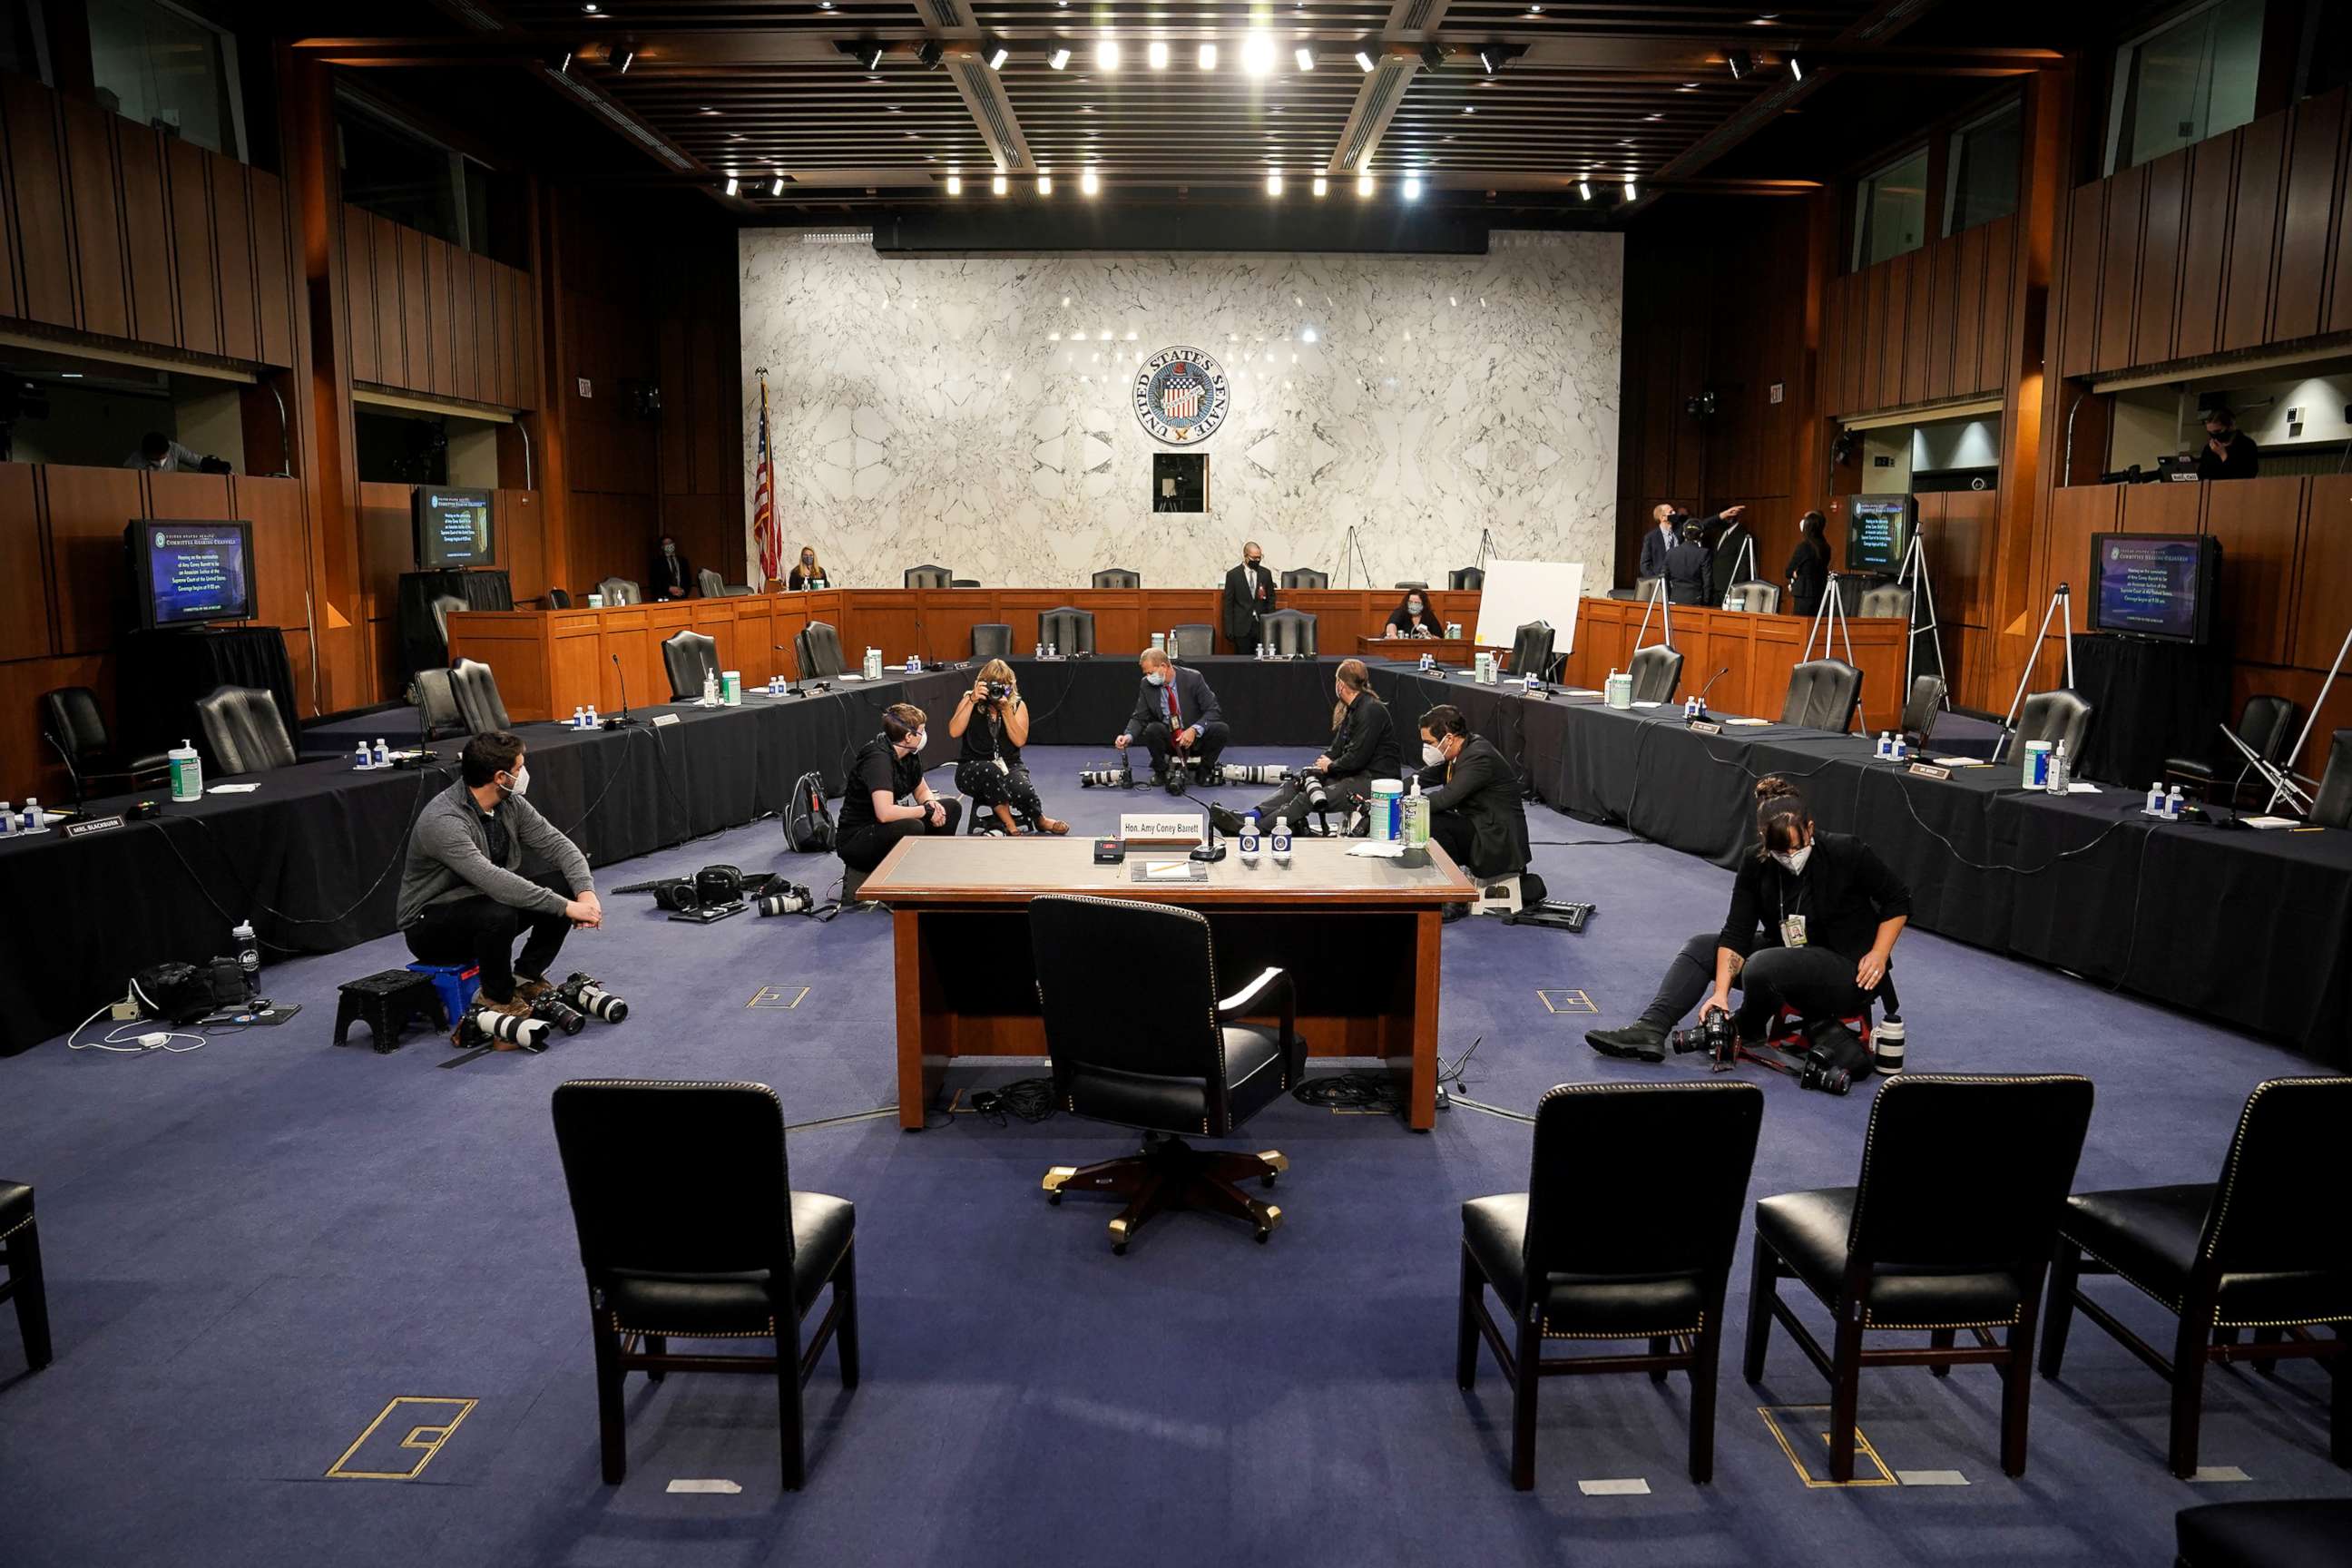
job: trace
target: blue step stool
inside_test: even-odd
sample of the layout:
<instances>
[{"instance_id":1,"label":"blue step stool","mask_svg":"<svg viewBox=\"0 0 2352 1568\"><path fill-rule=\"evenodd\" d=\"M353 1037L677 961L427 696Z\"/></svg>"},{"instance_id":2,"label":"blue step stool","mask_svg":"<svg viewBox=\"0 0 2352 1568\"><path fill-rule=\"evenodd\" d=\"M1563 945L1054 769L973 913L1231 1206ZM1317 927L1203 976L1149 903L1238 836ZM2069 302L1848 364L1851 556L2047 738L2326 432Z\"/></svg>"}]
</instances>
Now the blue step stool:
<instances>
[{"instance_id":1,"label":"blue step stool","mask_svg":"<svg viewBox=\"0 0 2352 1568\"><path fill-rule=\"evenodd\" d=\"M408 972L428 977L440 996L450 1020L454 1023L464 1016L479 989L479 965L436 965L420 963L413 963L406 966Z\"/></svg>"}]
</instances>

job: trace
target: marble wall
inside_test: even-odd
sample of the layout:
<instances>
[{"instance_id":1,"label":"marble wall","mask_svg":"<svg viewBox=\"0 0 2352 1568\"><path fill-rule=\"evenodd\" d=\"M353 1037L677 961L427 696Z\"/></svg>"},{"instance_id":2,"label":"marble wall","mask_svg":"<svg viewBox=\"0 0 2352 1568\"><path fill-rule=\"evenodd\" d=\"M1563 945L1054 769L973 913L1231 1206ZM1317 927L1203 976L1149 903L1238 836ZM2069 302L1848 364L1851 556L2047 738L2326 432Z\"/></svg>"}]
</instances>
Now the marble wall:
<instances>
[{"instance_id":1,"label":"marble wall","mask_svg":"<svg viewBox=\"0 0 2352 1568\"><path fill-rule=\"evenodd\" d=\"M809 242L796 229L747 229L740 241L746 448L757 426L757 368L767 367L778 499L788 562L811 541L840 585L898 585L903 567L932 561L993 586L1083 586L1098 567L1126 566L1152 586L1211 586L1255 538L1274 567L1318 566L1345 585L1345 533L1357 525L1364 562L1354 581L1443 580L1492 532L1491 556L1584 562L1587 582L1612 581L1620 377L1622 237L1613 234L1496 233L1486 257L1160 254L892 260L861 245ZM1231 413L1209 439L1209 509L1204 514L1152 513L1150 437L1132 412L1132 380L1143 357L1179 343L1215 355L1232 380Z\"/></svg>"}]
</instances>

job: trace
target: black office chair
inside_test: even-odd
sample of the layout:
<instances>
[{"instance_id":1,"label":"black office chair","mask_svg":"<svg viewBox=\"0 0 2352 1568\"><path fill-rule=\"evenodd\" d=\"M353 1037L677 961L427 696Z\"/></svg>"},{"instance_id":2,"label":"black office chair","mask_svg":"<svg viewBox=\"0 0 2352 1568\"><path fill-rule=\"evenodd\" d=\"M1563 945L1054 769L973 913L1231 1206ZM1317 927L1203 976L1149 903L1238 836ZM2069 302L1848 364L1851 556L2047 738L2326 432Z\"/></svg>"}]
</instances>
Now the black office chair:
<instances>
[{"instance_id":1,"label":"black office chair","mask_svg":"<svg viewBox=\"0 0 2352 1568\"><path fill-rule=\"evenodd\" d=\"M446 616L450 611L463 612L470 608L464 598L447 595L435 596L429 605L436 637L439 640L443 659L447 658L449 641Z\"/></svg>"},{"instance_id":2,"label":"black office chair","mask_svg":"<svg viewBox=\"0 0 2352 1568\"><path fill-rule=\"evenodd\" d=\"M1516 631L1507 668L1516 678L1533 671L1539 679L1549 680L1556 632L1549 622L1538 620L1519 626Z\"/></svg>"},{"instance_id":3,"label":"black office chair","mask_svg":"<svg viewBox=\"0 0 2352 1568\"><path fill-rule=\"evenodd\" d=\"M698 569L697 575L697 590L699 597L715 598L724 595L726 586L723 577L717 570L707 568Z\"/></svg>"},{"instance_id":4,"label":"black office chair","mask_svg":"<svg viewBox=\"0 0 2352 1568\"><path fill-rule=\"evenodd\" d=\"M1779 611L1781 591L1778 584L1760 581L1745 581L1731 584L1723 608L1736 611L1762 614L1775 614Z\"/></svg>"},{"instance_id":5,"label":"black office chair","mask_svg":"<svg viewBox=\"0 0 2352 1568\"><path fill-rule=\"evenodd\" d=\"M1426 591L1429 585L1426 581L1415 580L1395 582L1393 585L1398 590L1416 590Z\"/></svg>"},{"instance_id":6,"label":"black office chair","mask_svg":"<svg viewBox=\"0 0 2352 1568\"><path fill-rule=\"evenodd\" d=\"M1460 591L1482 589L1485 574L1483 568L1473 567L1452 570L1448 575L1448 589Z\"/></svg>"},{"instance_id":7,"label":"black office chair","mask_svg":"<svg viewBox=\"0 0 2352 1568\"><path fill-rule=\"evenodd\" d=\"M1284 658L1297 655L1313 656L1318 652L1317 616L1313 614L1289 609L1276 609L1261 617L1260 626L1262 637L1271 654Z\"/></svg>"},{"instance_id":8,"label":"black office chair","mask_svg":"<svg viewBox=\"0 0 2352 1568\"><path fill-rule=\"evenodd\" d=\"M615 577L608 577L598 584L597 591L602 596L605 607L644 604L642 589L635 581Z\"/></svg>"},{"instance_id":9,"label":"black office chair","mask_svg":"<svg viewBox=\"0 0 2352 1568\"><path fill-rule=\"evenodd\" d=\"M53 1352L34 1201L35 1189L29 1184L0 1179L0 1264L6 1266L6 1279L0 1282L0 1301L15 1300L23 1346L28 1369L37 1371L51 1363Z\"/></svg>"},{"instance_id":10,"label":"black office chair","mask_svg":"<svg viewBox=\"0 0 2352 1568\"><path fill-rule=\"evenodd\" d=\"M1141 586L1139 574L1123 569L1106 569L1093 573L1091 580L1091 586L1097 589L1136 589Z\"/></svg>"},{"instance_id":11,"label":"black office chair","mask_svg":"<svg viewBox=\"0 0 2352 1568\"><path fill-rule=\"evenodd\" d=\"M1092 612L1071 606L1062 606L1039 614L1039 641L1052 646L1060 657L1089 656L1095 652L1095 617Z\"/></svg>"},{"instance_id":12,"label":"black office chair","mask_svg":"<svg viewBox=\"0 0 2352 1568\"><path fill-rule=\"evenodd\" d=\"M468 734L509 731L512 723L500 696L492 668L482 662L462 658L451 668L451 683L460 718Z\"/></svg>"},{"instance_id":13,"label":"black office chair","mask_svg":"<svg viewBox=\"0 0 2352 1568\"><path fill-rule=\"evenodd\" d=\"M2311 824L2339 828L2352 826L2352 729L2339 729L2331 732L2328 758L2315 793L2308 820Z\"/></svg>"},{"instance_id":14,"label":"black office chair","mask_svg":"<svg viewBox=\"0 0 2352 1568\"><path fill-rule=\"evenodd\" d=\"M1636 577L1633 596L1638 602L1655 602L1660 598L1664 582L1662 576Z\"/></svg>"},{"instance_id":15,"label":"black office chair","mask_svg":"<svg viewBox=\"0 0 2352 1568\"><path fill-rule=\"evenodd\" d=\"M78 798L92 791L102 794L152 787L169 776L169 759L162 753L120 754L112 743L94 691L84 685L48 689L40 698L42 732L76 783Z\"/></svg>"},{"instance_id":16,"label":"black office chair","mask_svg":"<svg viewBox=\"0 0 2352 1568\"><path fill-rule=\"evenodd\" d=\"M1863 671L1832 656L1798 663L1792 669L1780 721L1780 724L1841 731L1849 730L1859 704Z\"/></svg>"},{"instance_id":17,"label":"black office chair","mask_svg":"<svg viewBox=\"0 0 2352 1568\"><path fill-rule=\"evenodd\" d=\"M905 569L903 585L908 588L945 589L952 586L952 574L950 569L941 566L927 564Z\"/></svg>"},{"instance_id":18,"label":"black office chair","mask_svg":"<svg viewBox=\"0 0 2352 1568\"><path fill-rule=\"evenodd\" d=\"M1281 588L1328 589L1329 585L1328 573L1310 568L1302 568L1284 571L1278 575Z\"/></svg>"},{"instance_id":19,"label":"black office chair","mask_svg":"<svg viewBox=\"0 0 2352 1568\"><path fill-rule=\"evenodd\" d=\"M720 589L719 597L752 596L756 591L750 584L723 584Z\"/></svg>"},{"instance_id":20,"label":"black office chair","mask_svg":"<svg viewBox=\"0 0 2352 1568\"><path fill-rule=\"evenodd\" d=\"M2340 1163L2338 1140L2352 1116L2352 1078L2287 1078L2258 1084L2245 1102L2217 1182L2082 1194L2068 1198L2060 1224L2040 1369L2045 1379L2059 1377L2073 1310L2077 1309L2171 1384L2168 1458L2173 1474L2186 1479L2196 1472L2206 1364L2250 1360L2263 1373L2280 1358L2319 1358L2332 1379L2330 1457L2337 1466L2352 1467L2352 1369L2344 1364L2345 1346L2352 1341L2352 1228L2312 1207L2316 1197L2336 1187ZM2079 1276L2115 1273L2175 1316L2176 1331L2169 1360L2081 1291ZM2333 1331L2326 1340L2309 1331L2324 1324ZM2250 1328L2255 1342L2240 1344L2240 1331Z\"/></svg>"},{"instance_id":21,"label":"black office chair","mask_svg":"<svg viewBox=\"0 0 2352 1568\"><path fill-rule=\"evenodd\" d=\"M977 623L972 626L971 634L971 650L972 658L976 660L1013 657L1012 626L1006 623Z\"/></svg>"},{"instance_id":22,"label":"black office chair","mask_svg":"<svg viewBox=\"0 0 2352 1568\"><path fill-rule=\"evenodd\" d=\"M668 1371L766 1373L778 1380L782 1487L798 1491L806 1477L802 1391L830 1340L836 1340L842 1385L854 1390L859 1378L852 1204L837 1197L791 1190L783 1117L775 1092L764 1084L620 1081L564 1082L551 1097L554 1126L586 1275L594 1348L604 1480L617 1485L626 1473L624 1378L637 1369L657 1381ZM669 1338L768 1340L772 1352L747 1355L669 1352ZM803 1346L801 1324L829 1284L830 1305Z\"/></svg>"},{"instance_id":23,"label":"black office chair","mask_svg":"<svg viewBox=\"0 0 2352 1568\"><path fill-rule=\"evenodd\" d=\"M2031 696L2024 701L2011 751L2019 753L2031 741L2047 741L2053 750L2063 742L2074 766L2079 768L2087 732L2095 710L2094 706L2070 689L2062 688Z\"/></svg>"},{"instance_id":24,"label":"black office chair","mask_svg":"<svg viewBox=\"0 0 2352 1568\"><path fill-rule=\"evenodd\" d=\"M544 602L550 609L567 609L572 606L572 597L566 589L560 587L549 587L544 596Z\"/></svg>"},{"instance_id":25,"label":"black office chair","mask_svg":"<svg viewBox=\"0 0 2352 1568\"><path fill-rule=\"evenodd\" d=\"M1947 684L1940 676L1923 674L1914 678L1901 717L1901 726L1905 734L1916 742L1924 742L1930 737L1937 724L1947 692Z\"/></svg>"},{"instance_id":26,"label":"black office chair","mask_svg":"<svg viewBox=\"0 0 2352 1568\"><path fill-rule=\"evenodd\" d=\"M2176 1516L2176 1568L2317 1568L2352 1562L2352 1499L2283 1499L2272 1500L2209 1504L2183 1509Z\"/></svg>"},{"instance_id":27,"label":"black office chair","mask_svg":"<svg viewBox=\"0 0 2352 1568\"><path fill-rule=\"evenodd\" d=\"M1554 1087L1538 1103L1528 1191L1464 1203L1456 1380L1465 1392L1473 1387L1482 1334L1513 1388L1511 1478L1515 1489L1533 1488L1538 1381L1546 1375L1646 1371L1657 1384L1677 1369L1691 1378L1688 1469L1695 1484L1711 1479L1716 1390L1725 1296L1762 1115L1764 1095L1753 1083L1718 1081L1674 1084L1582 1084ZM1646 1353L1544 1357L1545 1340L1648 1342ZM1632 1168L1643 1171L1641 1204L1594 1203ZM1486 1304L1489 1286L1510 1316L1510 1343ZM1677 1151L1670 1161L1654 1158L1661 1148Z\"/></svg>"},{"instance_id":28,"label":"black office chair","mask_svg":"<svg viewBox=\"0 0 2352 1568\"><path fill-rule=\"evenodd\" d=\"M1132 901L1047 895L1029 903L1032 944L1056 1104L1069 1113L1139 1129L1146 1134L1141 1152L1082 1167L1055 1166L1042 1184L1054 1204L1072 1191L1127 1199L1125 1210L1108 1224L1114 1253L1124 1254L1137 1229L1163 1209L1201 1208L1248 1220L1262 1244L1282 1218L1279 1207L1243 1193L1240 1183L1254 1178L1269 1186L1289 1163L1282 1153L1195 1150L1181 1135L1228 1138L1255 1112L1286 1095L1303 1072L1305 1041L1296 1032L1294 984L1285 970L1268 967L1230 997L1222 998L1208 919L1195 910ZM1138 1008L1127 975L1136 954L1150 954L1151 1003ZM1273 1030L1237 1022L1272 1015L1278 1020Z\"/></svg>"},{"instance_id":29,"label":"black office chair","mask_svg":"<svg viewBox=\"0 0 2352 1568\"><path fill-rule=\"evenodd\" d=\"M1682 652L1661 643L1637 650L1630 661L1629 670L1633 684L1632 701L1668 703L1676 697L1685 667L1685 657Z\"/></svg>"},{"instance_id":30,"label":"black office chair","mask_svg":"<svg viewBox=\"0 0 2352 1568\"><path fill-rule=\"evenodd\" d=\"M2296 703L2275 694L2259 694L2250 697L2232 732L2259 757L2276 766L2293 742L2300 710ZM2227 798L2234 804L2252 775L2261 783L2251 763L2234 748L2226 748L2226 753L2168 757L2164 763L2165 778L2189 785L2210 800L2213 798L2219 776L2225 771L2232 775Z\"/></svg>"},{"instance_id":31,"label":"black office chair","mask_svg":"<svg viewBox=\"0 0 2352 1568\"><path fill-rule=\"evenodd\" d=\"M715 675L719 661L714 637L682 629L665 640L661 646L667 673L670 683L673 701L698 700L702 697L706 672Z\"/></svg>"},{"instance_id":32,"label":"black office chair","mask_svg":"<svg viewBox=\"0 0 2352 1568\"><path fill-rule=\"evenodd\" d=\"M1928 1365L1941 1377L1954 1364L1999 1364L2002 1373L2001 1466L2011 1478L2024 1474L2035 1320L2061 1213L2087 1127L2093 1099L2091 1080L2075 1075L1988 1077L1906 1075L1884 1081L1873 1103L1857 1185L1782 1194L1759 1201L1743 1372L1750 1384L1761 1383L1771 1325L1776 1318L1832 1386L1829 1472L1833 1482L1853 1480L1859 1377L1864 1365ZM1797 1279L1829 1310L1834 1324L1833 1348L1825 1352L1777 1292L1781 1279ZM1928 1346L1864 1350L1864 1334L1883 1331L1929 1334ZM2005 1345L1986 1331L2007 1327ZM1963 1331L1977 1343L1955 1346Z\"/></svg>"},{"instance_id":33,"label":"black office chair","mask_svg":"<svg viewBox=\"0 0 2352 1568\"><path fill-rule=\"evenodd\" d=\"M221 775L235 775L294 766L299 760L272 695L268 690L224 685L196 701L198 721L212 763Z\"/></svg>"},{"instance_id":34,"label":"black office chair","mask_svg":"<svg viewBox=\"0 0 2352 1568\"><path fill-rule=\"evenodd\" d=\"M446 732L462 731L465 720L458 705L451 670L438 668L417 671L408 696L419 710L423 727L422 741L428 744Z\"/></svg>"},{"instance_id":35,"label":"black office chair","mask_svg":"<svg viewBox=\"0 0 2352 1568\"><path fill-rule=\"evenodd\" d=\"M1889 584L1880 584L1863 591L1854 612L1856 618L1894 618L1908 623L1912 620L1914 609L1914 593L1909 588Z\"/></svg>"},{"instance_id":36,"label":"black office chair","mask_svg":"<svg viewBox=\"0 0 2352 1568\"><path fill-rule=\"evenodd\" d=\"M1210 656L1215 652L1217 628L1206 623L1179 623L1169 629L1175 641L1179 657L1189 659Z\"/></svg>"},{"instance_id":37,"label":"black office chair","mask_svg":"<svg viewBox=\"0 0 2352 1568\"><path fill-rule=\"evenodd\" d=\"M952 578L949 586L955 589L974 588L980 588L982 584L980 580L974 579Z\"/></svg>"},{"instance_id":38,"label":"black office chair","mask_svg":"<svg viewBox=\"0 0 2352 1568\"><path fill-rule=\"evenodd\" d=\"M795 667L800 680L828 680L839 678L845 671L844 655L837 631L830 623L812 621L794 637Z\"/></svg>"}]
</instances>

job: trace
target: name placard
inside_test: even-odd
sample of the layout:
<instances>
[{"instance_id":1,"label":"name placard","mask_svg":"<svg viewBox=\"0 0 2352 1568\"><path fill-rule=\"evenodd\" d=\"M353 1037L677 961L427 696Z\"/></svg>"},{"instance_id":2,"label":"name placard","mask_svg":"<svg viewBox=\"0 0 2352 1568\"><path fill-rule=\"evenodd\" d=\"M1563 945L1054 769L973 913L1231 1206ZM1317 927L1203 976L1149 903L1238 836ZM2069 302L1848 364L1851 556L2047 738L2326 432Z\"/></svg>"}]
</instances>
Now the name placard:
<instances>
[{"instance_id":1,"label":"name placard","mask_svg":"<svg viewBox=\"0 0 2352 1568\"><path fill-rule=\"evenodd\" d=\"M1722 724L1706 720L1694 718L1688 721L1688 727L1692 731L1707 735L1719 735L1722 731Z\"/></svg>"},{"instance_id":2,"label":"name placard","mask_svg":"<svg viewBox=\"0 0 2352 1568\"><path fill-rule=\"evenodd\" d=\"M125 818L118 813L82 820L69 821L63 825L63 830L67 837L75 838L125 826Z\"/></svg>"},{"instance_id":3,"label":"name placard","mask_svg":"<svg viewBox=\"0 0 2352 1568\"><path fill-rule=\"evenodd\" d=\"M1120 815L1118 837L1129 844L1197 844L1204 841L1203 819L1200 816L1177 813L1124 814Z\"/></svg>"},{"instance_id":4,"label":"name placard","mask_svg":"<svg viewBox=\"0 0 2352 1568\"><path fill-rule=\"evenodd\" d=\"M656 716L651 720L651 725L656 728L670 726L680 722L680 716L675 713L665 713Z\"/></svg>"},{"instance_id":5,"label":"name placard","mask_svg":"<svg viewBox=\"0 0 2352 1568\"><path fill-rule=\"evenodd\" d=\"M1948 767L1920 762L1913 762L1906 770L1910 775L1939 780L1948 780L1951 776L1952 770Z\"/></svg>"}]
</instances>

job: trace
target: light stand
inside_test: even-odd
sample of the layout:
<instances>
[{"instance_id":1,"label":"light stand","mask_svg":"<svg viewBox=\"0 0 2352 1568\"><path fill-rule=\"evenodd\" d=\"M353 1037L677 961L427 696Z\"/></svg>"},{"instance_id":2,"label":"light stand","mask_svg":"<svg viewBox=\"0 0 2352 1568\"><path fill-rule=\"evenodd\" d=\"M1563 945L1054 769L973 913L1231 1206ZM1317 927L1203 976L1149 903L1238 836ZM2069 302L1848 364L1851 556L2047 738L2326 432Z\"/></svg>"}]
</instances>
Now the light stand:
<instances>
[{"instance_id":1,"label":"light stand","mask_svg":"<svg viewBox=\"0 0 2352 1568\"><path fill-rule=\"evenodd\" d=\"M1839 585L1840 574L1831 569L1827 574L1823 595L1801 656L1801 660L1811 660L1815 637L1820 637L1822 658L1832 657L1834 653L1830 633L1833 632L1844 642L1847 664L1854 664L1854 658L1848 623Z\"/></svg>"},{"instance_id":2,"label":"light stand","mask_svg":"<svg viewBox=\"0 0 2352 1568\"><path fill-rule=\"evenodd\" d=\"M1666 595L1664 579L1661 577L1653 580L1655 585L1653 600L1645 606L1643 621L1639 628L1633 652L1639 653L1650 622L1652 608L1655 608L1661 616L1663 646L1672 648L1670 605Z\"/></svg>"},{"instance_id":3,"label":"light stand","mask_svg":"<svg viewBox=\"0 0 2352 1568\"><path fill-rule=\"evenodd\" d=\"M2317 720L2330 688L2340 673L2348 655L2352 655L2352 629L2348 629L2326 676L2315 695L2309 714L2294 747L2277 770L2290 782L2294 776L2294 767ZM2284 793L2292 785L2273 781L2273 790L2268 809L2274 811ZM2304 807L2308 812L2308 796Z\"/></svg>"},{"instance_id":4,"label":"light stand","mask_svg":"<svg viewBox=\"0 0 2352 1568\"><path fill-rule=\"evenodd\" d=\"M2313 807L2313 799L2295 781L2292 773L2269 763L2249 746L2225 723L2218 726L2229 742L2246 759L2249 768L2273 785L2273 794L2266 810L2274 810L2282 798L2290 800L2296 809L2308 816Z\"/></svg>"},{"instance_id":5,"label":"light stand","mask_svg":"<svg viewBox=\"0 0 2352 1568\"><path fill-rule=\"evenodd\" d=\"M1474 569L1480 571L1482 574L1485 564L1494 548L1490 529L1482 526L1481 536L1474 563Z\"/></svg>"},{"instance_id":6,"label":"light stand","mask_svg":"<svg viewBox=\"0 0 2352 1568\"><path fill-rule=\"evenodd\" d=\"M1368 561L1364 558L1357 526L1353 523L1347 525L1343 546L1343 554L1347 560L1348 581L1345 586L1352 588L1352 576L1357 565L1361 562L1367 580L1367 588L1371 586L1371 575Z\"/></svg>"},{"instance_id":7,"label":"light stand","mask_svg":"<svg viewBox=\"0 0 2352 1568\"><path fill-rule=\"evenodd\" d=\"M1735 587L1741 583L1756 580L1757 566L1755 548L1755 537L1752 531L1744 531L1739 552L1736 558L1728 583ZM1743 576L1740 570L1743 563L1747 568L1747 574Z\"/></svg>"},{"instance_id":8,"label":"light stand","mask_svg":"<svg viewBox=\"0 0 2352 1568\"><path fill-rule=\"evenodd\" d=\"M1914 531L1895 579L1897 586L1909 586L1916 605L1924 609L1924 619L1915 611L1906 642L1905 686L1906 694L1916 676L1915 661L1918 638L1925 635L1937 668L1934 674L1947 685L1940 705L1948 710L1950 707L1948 673L1941 652L1936 608L1925 555L1923 532Z\"/></svg>"},{"instance_id":9,"label":"light stand","mask_svg":"<svg viewBox=\"0 0 2352 1568\"><path fill-rule=\"evenodd\" d=\"M2003 722L1990 760L1998 764L2010 740L2013 737L2016 722L2042 646L2048 634L2053 616L2063 613L2062 618L2066 680L2064 685L2071 690L2074 685L2074 667L2072 646L2070 584L2062 581L2057 584L2025 662L2017 690Z\"/></svg>"}]
</instances>

